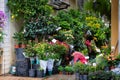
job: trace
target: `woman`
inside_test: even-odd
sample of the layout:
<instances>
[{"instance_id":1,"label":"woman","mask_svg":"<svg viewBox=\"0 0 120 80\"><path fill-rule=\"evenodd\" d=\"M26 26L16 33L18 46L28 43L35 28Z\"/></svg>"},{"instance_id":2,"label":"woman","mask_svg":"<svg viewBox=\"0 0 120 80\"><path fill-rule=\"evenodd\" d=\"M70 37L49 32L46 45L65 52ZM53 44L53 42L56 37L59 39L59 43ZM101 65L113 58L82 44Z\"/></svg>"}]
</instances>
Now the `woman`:
<instances>
[{"instance_id":1,"label":"woman","mask_svg":"<svg viewBox=\"0 0 120 80\"><path fill-rule=\"evenodd\" d=\"M88 62L84 55L80 52L76 51L73 51L72 55L73 57L74 63L78 62L79 61L84 64L88 64L86 63Z\"/></svg>"}]
</instances>

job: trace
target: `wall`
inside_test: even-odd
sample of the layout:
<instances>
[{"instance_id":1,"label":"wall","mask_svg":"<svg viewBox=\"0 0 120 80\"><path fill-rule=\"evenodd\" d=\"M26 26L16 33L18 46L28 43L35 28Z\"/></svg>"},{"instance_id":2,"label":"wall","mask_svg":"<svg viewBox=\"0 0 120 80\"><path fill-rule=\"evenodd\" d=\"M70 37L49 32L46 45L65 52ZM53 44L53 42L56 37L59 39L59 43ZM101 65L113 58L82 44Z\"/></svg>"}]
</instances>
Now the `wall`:
<instances>
[{"instance_id":1,"label":"wall","mask_svg":"<svg viewBox=\"0 0 120 80\"><path fill-rule=\"evenodd\" d=\"M112 4L111 7L112 5L111 10L111 46L114 46L115 48L118 38L118 33L119 35L118 30L118 1L120 0L112 0ZM117 55L118 52L118 47L116 53Z\"/></svg>"},{"instance_id":2,"label":"wall","mask_svg":"<svg viewBox=\"0 0 120 80\"><path fill-rule=\"evenodd\" d=\"M4 8L6 8L5 4L5 0L0 0L0 10L4 12L4 14L5 12L7 17L6 24L4 27L4 32L6 35L4 37L4 43L1 44L1 47L3 47L3 55L2 68L2 74L9 71L9 68L11 64L10 63L11 59L10 61L11 53L11 51L10 46L11 48L10 42L9 29L9 25L8 27L9 22L8 21L8 16L9 18L7 10ZM7 12L7 13L6 14L6 12Z\"/></svg>"},{"instance_id":3,"label":"wall","mask_svg":"<svg viewBox=\"0 0 120 80\"><path fill-rule=\"evenodd\" d=\"M77 9L77 0L70 0L70 5L69 9Z\"/></svg>"},{"instance_id":4,"label":"wall","mask_svg":"<svg viewBox=\"0 0 120 80\"><path fill-rule=\"evenodd\" d=\"M3 47L3 58L2 65L3 63L2 68L2 74L7 73L9 72L10 68L10 67L15 61L15 56L14 45L14 41L12 37L14 32L18 30L19 27L15 27L18 25L13 21L15 20L11 20L10 15L10 11L9 11L7 6L6 5L6 4L8 0L0 0L0 10L4 12L6 15L6 19L7 17L6 22L6 23L4 27L4 32L6 35L4 37L4 43L2 43L1 47Z\"/></svg>"}]
</instances>

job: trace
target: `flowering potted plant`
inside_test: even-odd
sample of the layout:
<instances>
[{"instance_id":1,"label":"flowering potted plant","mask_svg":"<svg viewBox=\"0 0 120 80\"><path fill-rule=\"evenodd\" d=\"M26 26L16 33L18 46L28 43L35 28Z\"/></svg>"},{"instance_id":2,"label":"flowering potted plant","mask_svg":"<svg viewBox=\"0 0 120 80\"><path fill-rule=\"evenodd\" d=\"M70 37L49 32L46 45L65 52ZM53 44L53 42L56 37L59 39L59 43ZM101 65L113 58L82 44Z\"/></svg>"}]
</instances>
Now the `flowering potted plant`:
<instances>
[{"instance_id":1,"label":"flowering potted plant","mask_svg":"<svg viewBox=\"0 0 120 80\"><path fill-rule=\"evenodd\" d=\"M116 58L114 54L112 52L111 54L107 56L108 64L110 65L108 65L110 69L111 69L115 68L116 62Z\"/></svg>"},{"instance_id":2,"label":"flowering potted plant","mask_svg":"<svg viewBox=\"0 0 120 80\"><path fill-rule=\"evenodd\" d=\"M0 42L4 42L3 41L4 32L3 34L3 28L5 24L5 21L6 17L4 13L2 12L4 11L0 11Z\"/></svg>"},{"instance_id":3,"label":"flowering potted plant","mask_svg":"<svg viewBox=\"0 0 120 80\"><path fill-rule=\"evenodd\" d=\"M2 12L4 11L0 11L0 42L3 42L3 38L4 34L3 32L3 28L5 24L5 20L6 18L4 13ZM3 48L0 48L0 54L1 56L3 52Z\"/></svg>"}]
</instances>

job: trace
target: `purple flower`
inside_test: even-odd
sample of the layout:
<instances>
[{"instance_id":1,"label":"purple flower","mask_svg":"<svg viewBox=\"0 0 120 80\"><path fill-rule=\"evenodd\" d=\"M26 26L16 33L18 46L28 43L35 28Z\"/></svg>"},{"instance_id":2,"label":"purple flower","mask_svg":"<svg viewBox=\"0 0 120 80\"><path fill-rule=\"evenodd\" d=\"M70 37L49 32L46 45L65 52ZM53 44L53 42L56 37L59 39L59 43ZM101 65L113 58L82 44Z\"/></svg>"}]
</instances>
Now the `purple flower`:
<instances>
[{"instance_id":1,"label":"purple flower","mask_svg":"<svg viewBox=\"0 0 120 80\"><path fill-rule=\"evenodd\" d=\"M5 23L6 17L6 16L3 11L0 11L0 27L3 27Z\"/></svg>"}]
</instances>

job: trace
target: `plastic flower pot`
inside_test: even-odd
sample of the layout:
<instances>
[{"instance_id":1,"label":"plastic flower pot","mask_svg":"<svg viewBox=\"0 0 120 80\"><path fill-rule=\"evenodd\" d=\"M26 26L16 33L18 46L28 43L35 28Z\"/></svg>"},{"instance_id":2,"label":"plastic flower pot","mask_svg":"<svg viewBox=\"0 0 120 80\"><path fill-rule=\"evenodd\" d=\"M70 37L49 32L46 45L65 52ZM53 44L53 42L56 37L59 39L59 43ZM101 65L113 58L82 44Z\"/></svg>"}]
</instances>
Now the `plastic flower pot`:
<instances>
[{"instance_id":1,"label":"plastic flower pot","mask_svg":"<svg viewBox=\"0 0 120 80\"><path fill-rule=\"evenodd\" d=\"M35 69L30 69L29 72L29 77L35 77Z\"/></svg>"},{"instance_id":2,"label":"plastic flower pot","mask_svg":"<svg viewBox=\"0 0 120 80\"><path fill-rule=\"evenodd\" d=\"M52 75L52 71L48 71L48 75Z\"/></svg>"},{"instance_id":3,"label":"plastic flower pot","mask_svg":"<svg viewBox=\"0 0 120 80\"><path fill-rule=\"evenodd\" d=\"M36 70L36 77L41 77L39 78L44 77L44 70Z\"/></svg>"}]
</instances>

